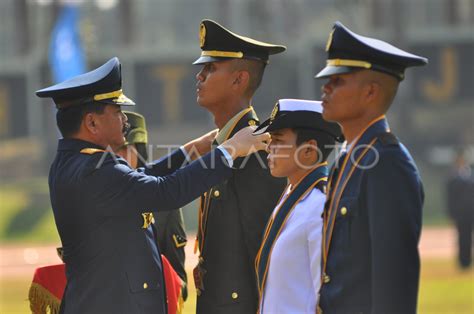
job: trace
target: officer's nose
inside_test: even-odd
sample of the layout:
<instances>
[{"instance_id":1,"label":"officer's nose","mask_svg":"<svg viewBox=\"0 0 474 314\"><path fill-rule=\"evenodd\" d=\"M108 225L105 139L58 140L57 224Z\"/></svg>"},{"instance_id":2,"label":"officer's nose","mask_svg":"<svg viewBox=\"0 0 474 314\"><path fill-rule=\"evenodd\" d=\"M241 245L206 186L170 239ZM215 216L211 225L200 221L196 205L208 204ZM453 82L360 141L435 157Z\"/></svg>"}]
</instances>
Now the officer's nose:
<instances>
[{"instance_id":1,"label":"officer's nose","mask_svg":"<svg viewBox=\"0 0 474 314\"><path fill-rule=\"evenodd\" d=\"M330 89L329 85L329 81L327 82L321 86L321 93L324 94L328 94Z\"/></svg>"},{"instance_id":2,"label":"officer's nose","mask_svg":"<svg viewBox=\"0 0 474 314\"><path fill-rule=\"evenodd\" d=\"M204 66L196 75L196 80L201 81L201 82L204 81L204 76L203 72L204 70Z\"/></svg>"},{"instance_id":3,"label":"officer's nose","mask_svg":"<svg viewBox=\"0 0 474 314\"><path fill-rule=\"evenodd\" d=\"M201 71L199 71L196 75L195 77L197 81L198 81L202 80L200 78Z\"/></svg>"},{"instance_id":4,"label":"officer's nose","mask_svg":"<svg viewBox=\"0 0 474 314\"><path fill-rule=\"evenodd\" d=\"M275 147L275 145L271 138L270 139L270 140L267 145L266 152L269 153L273 152Z\"/></svg>"}]
</instances>

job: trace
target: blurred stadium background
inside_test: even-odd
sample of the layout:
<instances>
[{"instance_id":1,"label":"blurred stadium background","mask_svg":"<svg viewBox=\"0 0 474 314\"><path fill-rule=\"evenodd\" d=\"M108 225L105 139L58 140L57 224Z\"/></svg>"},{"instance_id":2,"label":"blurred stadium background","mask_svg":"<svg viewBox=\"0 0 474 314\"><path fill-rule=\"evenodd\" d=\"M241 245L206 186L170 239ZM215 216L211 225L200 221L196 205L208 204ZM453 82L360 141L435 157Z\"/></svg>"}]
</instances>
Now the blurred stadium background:
<instances>
[{"instance_id":1,"label":"blurred stadium background","mask_svg":"<svg viewBox=\"0 0 474 314\"><path fill-rule=\"evenodd\" d=\"M429 58L431 63L427 67L409 70L389 115L392 130L412 152L424 179L426 198L424 213L425 229L432 238L424 242L428 252L439 252L423 257L422 290L420 294L420 313L472 313L474 301L473 272L460 273L455 269L454 252L454 236L447 220L443 188L456 150L461 147L467 150L469 160L474 163L474 0L97 0L0 0L0 300L0 313L28 313L27 291L34 267L55 262L53 249L59 242L50 208L47 181L49 166L55 153L58 134L54 120L55 109L51 101L36 99L34 91L48 85L69 72L62 72L56 67L58 60L69 60L69 68L90 70L117 55L123 64L124 92L137 102L136 111L146 115L154 158L167 152L160 145L178 145L214 127L211 116L195 102L195 76L199 68L190 64L200 53L198 33L199 21L204 18L214 19L236 32L266 41L285 44L288 48L287 52L272 59L262 84L254 100L254 106L261 119L267 117L278 98L319 98L321 82L313 79L314 74L325 64L325 43L333 22L339 20L359 33L382 38L401 47ZM187 228L192 235L196 227L196 204L189 204L184 211ZM64 3L73 3L74 15L66 15ZM53 257L44 257L43 252L53 251Z\"/></svg>"}]
</instances>

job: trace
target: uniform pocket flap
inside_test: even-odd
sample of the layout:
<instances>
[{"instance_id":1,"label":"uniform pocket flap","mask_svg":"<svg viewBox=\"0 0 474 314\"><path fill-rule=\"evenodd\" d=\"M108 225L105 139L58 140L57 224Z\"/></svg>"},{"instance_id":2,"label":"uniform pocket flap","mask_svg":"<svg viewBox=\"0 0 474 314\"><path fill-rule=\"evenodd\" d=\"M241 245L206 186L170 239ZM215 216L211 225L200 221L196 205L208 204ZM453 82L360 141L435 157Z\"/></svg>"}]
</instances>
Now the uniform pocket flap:
<instances>
[{"instance_id":1,"label":"uniform pocket flap","mask_svg":"<svg viewBox=\"0 0 474 314\"><path fill-rule=\"evenodd\" d=\"M143 270L137 269L138 270L127 271L127 276L130 288L130 291L136 293L141 292L145 292L149 290L155 290L160 289L160 283L159 278L154 278L149 275L150 271L148 273ZM156 277L158 276L153 276Z\"/></svg>"}]
</instances>

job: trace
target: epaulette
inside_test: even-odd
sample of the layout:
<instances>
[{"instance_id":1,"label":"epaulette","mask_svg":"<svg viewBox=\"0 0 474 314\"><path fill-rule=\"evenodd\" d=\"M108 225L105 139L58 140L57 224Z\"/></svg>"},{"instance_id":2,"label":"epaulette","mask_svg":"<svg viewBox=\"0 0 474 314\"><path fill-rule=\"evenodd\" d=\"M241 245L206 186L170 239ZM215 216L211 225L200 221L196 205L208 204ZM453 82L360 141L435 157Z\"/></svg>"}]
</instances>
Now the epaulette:
<instances>
[{"instance_id":1,"label":"epaulette","mask_svg":"<svg viewBox=\"0 0 474 314\"><path fill-rule=\"evenodd\" d=\"M80 153L86 154L90 154L90 155L100 152L106 152L106 151L102 149L92 148L85 148L81 150Z\"/></svg>"},{"instance_id":2,"label":"epaulette","mask_svg":"<svg viewBox=\"0 0 474 314\"><path fill-rule=\"evenodd\" d=\"M398 145L399 141L397 137L394 134L390 132L385 132L383 133L382 133L377 136L380 141L384 146L391 145Z\"/></svg>"}]
</instances>

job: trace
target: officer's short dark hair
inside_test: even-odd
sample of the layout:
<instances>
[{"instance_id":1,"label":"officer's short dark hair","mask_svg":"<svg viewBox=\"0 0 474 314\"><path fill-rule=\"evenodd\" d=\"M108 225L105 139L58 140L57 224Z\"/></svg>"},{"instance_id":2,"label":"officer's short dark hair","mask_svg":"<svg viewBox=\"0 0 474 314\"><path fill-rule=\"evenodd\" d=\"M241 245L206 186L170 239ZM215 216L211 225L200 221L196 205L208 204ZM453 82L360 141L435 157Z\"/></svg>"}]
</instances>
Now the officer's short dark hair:
<instances>
[{"instance_id":1,"label":"officer's short dark hair","mask_svg":"<svg viewBox=\"0 0 474 314\"><path fill-rule=\"evenodd\" d=\"M238 59L234 59L235 65L235 70L241 70L249 72L249 84L247 90L247 94L252 97L256 91L261 84L263 77L264 71L267 63L258 60Z\"/></svg>"},{"instance_id":2,"label":"officer's short dark hair","mask_svg":"<svg viewBox=\"0 0 474 314\"><path fill-rule=\"evenodd\" d=\"M308 141L313 139L317 141L318 153L322 155L318 157L322 163L326 161L329 155L334 147L335 141L334 137L325 132L313 129L305 128L294 128L293 130L296 134L296 145L299 146L304 143Z\"/></svg>"},{"instance_id":3,"label":"officer's short dark hair","mask_svg":"<svg viewBox=\"0 0 474 314\"><path fill-rule=\"evenodd\" d=\"M74 135L79 131L81 123L85 115L89 113L93 113L102 114L104 111L106 105L94 102L90 102L90 103L74 106L63 108L59 108L56 114L56 119L57 125L61 134L64 138L68 138Z\"/></svg>"}]
</instances>

